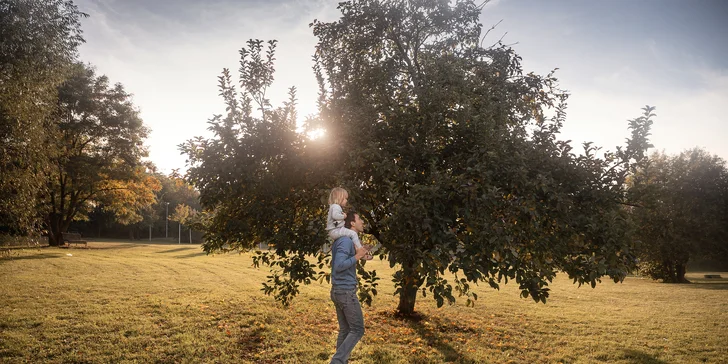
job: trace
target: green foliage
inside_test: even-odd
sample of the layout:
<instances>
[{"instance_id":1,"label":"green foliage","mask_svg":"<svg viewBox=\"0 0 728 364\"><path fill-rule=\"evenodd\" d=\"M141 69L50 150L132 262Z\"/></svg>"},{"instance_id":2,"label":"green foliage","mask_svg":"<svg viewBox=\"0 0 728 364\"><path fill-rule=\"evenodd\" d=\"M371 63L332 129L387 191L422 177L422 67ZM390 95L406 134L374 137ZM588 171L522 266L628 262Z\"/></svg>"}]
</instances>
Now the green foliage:
<instances>
[{"instance_id":1,"label":"green foliage","mask_svg":"<svg viewBox=\"0 0 728 364\"><path fill-rule=\"evenodd\" d=\"M0 0L0 92L0 200L0 231L22 234L39 231L40 225L37 198L45 189L43 175L55 150L44 147L55 126L49 119L54 107L58 87L66 78L70 65L77 59L77 48L83 41L79 19L86 16L71 1L51 0Z\"/></svg>"},{"instance_id":2,"label":"green foliage","mask_svg":"<svg viewBox=\"0 0 728 364\"><path fill-rule=\"evenodd\" d=\"M633 216L639 228L638 235L643 244L640 251L641 271L652 278L674 283L688 282L685 278L686 266L690 258L707 258L725 262L728 261L728 169L724 160L701 149L696 148L674 156L657 153L652 155L648 164L638 170L630 182L631 186L630 190L631 198L640 203L640 207L633 209Z\"/></svg>"},{"instance_id":3,"label":"green foliage","mask_svg":"<svg viewBox=\"0 0 728 364\"><path fill-rule=\"evenodd\" d=\"M555 75L523 74L518 54L500 43L486 48L481 46L480 8L471 1L426 1L414 2L350 1L338 4L343 17L332 23L314 21L312 28L319 40L314 57L314 71L320 84L319 115L306 121L305 130L326 129L326 138L311 140L295 129L294 97L281 108L270 109L261 93L272 81L271 51L263 58L260 40L249 42L248 51L242 51L241 86L249 96L238 97L227 69L220 78L221 93L228 107L226 117L215 116L210 122L215 138L191 140L181 147L190 159L189 180L200 189L202 206L215 213L204 249L214 252L228 246L245 250L262 241L274 247L255 261L278 269L263 289L285 303L312 277L320 273L301 262L306 255L321 257L320 247L324 243L325 191L340 184L350 191L350 200L368 222L368 231L382 246L378 254L390 257L401 314L413 313L417 292L431 293L438 305L455 302L456 295L475 301L470 285L485 282L497 289L500 283L515 280L524 296L544 303L549 295L548 285L560 269L576 282L593 286L604 276L620 282L635 262L625 201L624 179L644 157L653 109L630 122L632 133L625 147L598 157L597 149L587 142L584 155L574 155L568 142L556 139L565 117L566 93L559 89ZM360 275L369 281L359 287L376 287L374 272ZM253 117L251 99L257 103L262 117ZM447 272L458 275L453 283L444 278Z\"/></svg>"},{"instance_id":4,"label":"green foliage","mask_svg":"<svg viewBox=\"0 0 728 364\"><path fill-rule=\"evenodd\" d=\"M48 144L57 152L53 159L53 167L44 176L49 190L42 201L47 207L48 213L45 220L51 244L59 244L61 234L74 219L82 218L98 204L115 213L118 220L123 223L133 223L142 220L139 210L154 203L156 198L153 192L160 189L158 181L146 171L147 167L140 160L147 155L143 143L148 132L131 101L131 95L126 92L121 84L110 86L107 76L96 76L94 70L88 66L77 63L71 77L59 88L58 107L54 114L54 120L57 130Z\"/></svg>"}]
</instances>

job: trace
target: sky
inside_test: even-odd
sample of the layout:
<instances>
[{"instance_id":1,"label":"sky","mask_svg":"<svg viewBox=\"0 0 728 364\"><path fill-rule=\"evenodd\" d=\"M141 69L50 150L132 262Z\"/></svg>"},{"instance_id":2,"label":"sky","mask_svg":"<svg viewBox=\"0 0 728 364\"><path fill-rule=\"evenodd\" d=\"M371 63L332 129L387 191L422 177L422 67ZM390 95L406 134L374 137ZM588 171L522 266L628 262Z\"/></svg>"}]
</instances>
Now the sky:
<instances>
[{"instance_id":1,"label":"sky","mask_svg":"<svg viewBox=\"0 0 728 364\"><path fill-rule=\"evenodd\" d=\"M544 74L556 68L561 87L571 93L561 139L570 140L577 153L583 142L589 141L609 151L622 144L628 135L628 120L640 116L645 105L656 106L651 139L654 149L674 154L693 147L701 147L728 161L728 39L728 0L551 0L491 0L483 9L481 20L485 30L498 23L483 43L501 41L511 45L522 58L523 71ZM151 130L147 143L149 158L165 174L175 169L186 170L185 157L178 151L178 145L196 136L209 137L207 121L215 114L224 113L224 105L219 94L217 78L226 67L236 76L239 65L239 51L249 39L278 39L275 82L269 93L273 106L284 102L289 86L297 86L299 116L316 113L317 84L312 71L311 56L317 41L308 25L314 20L331 21L338 19L337 0L153 0L76 0L78 8L89 15L82 23L86 43L80 47L81 60L96 66L98 74L106 74L112 82L120 82L130 92L144 122Z\"/></svg>"}]
</instances>

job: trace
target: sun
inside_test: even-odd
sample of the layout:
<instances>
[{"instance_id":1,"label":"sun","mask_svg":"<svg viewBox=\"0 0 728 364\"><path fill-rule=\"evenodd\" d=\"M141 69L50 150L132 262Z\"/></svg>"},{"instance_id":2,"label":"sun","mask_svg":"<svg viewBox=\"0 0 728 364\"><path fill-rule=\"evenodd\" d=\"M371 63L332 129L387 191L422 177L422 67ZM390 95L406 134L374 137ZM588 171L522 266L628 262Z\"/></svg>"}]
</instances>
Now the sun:
<instances>
[{"instance_id":1,"label":"sun","mask_svg":"<svg viewBox=\"0 0 728 364\"><path fill-rule=\"evenodd\" d=\"M318 128L310 131L305 134L312 140L316 140L322 138L324 138L326 134L326 130L322 128Z\"/></svg>"}]
</instances>

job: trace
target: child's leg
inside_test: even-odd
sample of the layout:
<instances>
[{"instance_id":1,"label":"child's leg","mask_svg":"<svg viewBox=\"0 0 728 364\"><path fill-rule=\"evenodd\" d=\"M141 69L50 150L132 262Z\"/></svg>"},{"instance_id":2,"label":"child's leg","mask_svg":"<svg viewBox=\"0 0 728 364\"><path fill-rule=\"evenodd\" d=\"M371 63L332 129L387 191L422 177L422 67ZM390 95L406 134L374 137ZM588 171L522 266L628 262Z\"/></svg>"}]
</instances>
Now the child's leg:
<instances>
[{"instance_id":1,"label":"child's leg","mask_svg":"<svg viewBox=\"0 0 728 364\"><path fill-rule=\"evenodd\" d=\"M340 231L342 229L340 228L334 228L336 229L329 230L327 231L329 239L331 239L332 242L339 238L339 237L343 236Z\"/></svg>"},{"instance_id":2,"label":"child's leg","mask_svg":"<svg viewBox=\"0 0 728 364\"><path fill-rule=\"evenodd\" d=\"M359 239L358 234L354 231L346 228L342 228L344 235L350 237L352 240L354 244L357 249L362 248L362 245ZM365 260L372 260L373 256L367 250L367 254L364 257ZM369 249L369 247L366 248Z\"/></svg>"},{"instance_id":3,"label":"child's leg","mask_svg":"<svg viewBox=\"0 0 728 364\"><path fill-rule=\"evenodd\" d=\"M340 228L341 232L342 230L341 236L346 236L352 239L352 240L354 244L357 249L362 247L362 245L356 232L350 229L346 228Z\"/></svg>"}]
</instances>

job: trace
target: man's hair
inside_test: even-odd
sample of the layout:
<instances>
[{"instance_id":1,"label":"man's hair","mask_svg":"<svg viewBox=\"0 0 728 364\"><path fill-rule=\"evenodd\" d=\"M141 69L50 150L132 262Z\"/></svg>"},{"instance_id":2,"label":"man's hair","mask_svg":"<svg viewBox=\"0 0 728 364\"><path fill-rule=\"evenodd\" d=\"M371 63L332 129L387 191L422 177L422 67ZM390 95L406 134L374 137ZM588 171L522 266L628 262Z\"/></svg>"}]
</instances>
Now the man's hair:
<instances>
[{"instance_id":1,"label":"man's hair","mask_svg":"<svg viewBox=\"0 0 728 364\"><path fill-rule=\"evenodd\" d=\"M351 229L352 224L354 221L355 215L359 215L358 214L355 210L351 209L350 209L346 211L347 216L344 220L344 227Z\"/></svg>"}]
</instances>

